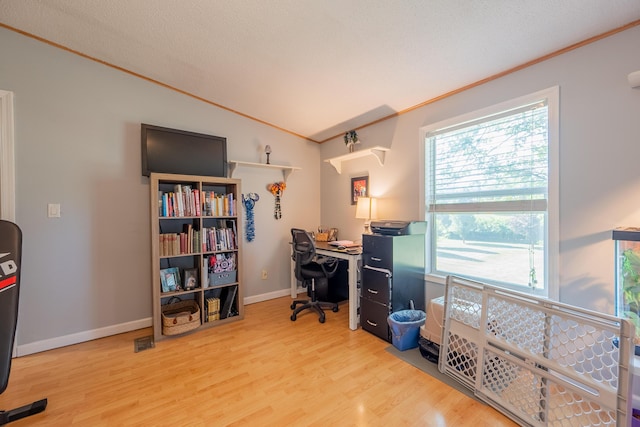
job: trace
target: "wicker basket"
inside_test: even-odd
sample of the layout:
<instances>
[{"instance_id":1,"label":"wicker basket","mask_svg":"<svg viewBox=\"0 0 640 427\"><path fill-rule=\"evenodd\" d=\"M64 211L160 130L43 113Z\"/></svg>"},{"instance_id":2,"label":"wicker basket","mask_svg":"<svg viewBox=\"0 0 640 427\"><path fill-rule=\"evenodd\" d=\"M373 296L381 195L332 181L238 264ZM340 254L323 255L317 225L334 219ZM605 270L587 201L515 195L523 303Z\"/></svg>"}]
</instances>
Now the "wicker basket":
<instances>
[{"instance_id":1,"label":"wicker basket","mask_svg":"<svg viewBox=\"0 0 640 427\"><path fill-rule=\"evenodd\" d=\"M172 297L167 304L163 305L161 310L162 324L162 335L175 335L184 333L190 331L199 327L201 323L200 314L200 308L196 301L192 300L187 300L183 301L177 297Z\"/></svg>"},{"instance_id":2,"label":"wicker basket","mask_svg":"<svg viewBox=\"0 0 640 427\"><path fill-rule=\"evenodd\" d=\"M315 234L315 240L319 242L327 242L329 237L329 234L327 233L321 233L319 232Z\"/></svg>"}]
</instances>

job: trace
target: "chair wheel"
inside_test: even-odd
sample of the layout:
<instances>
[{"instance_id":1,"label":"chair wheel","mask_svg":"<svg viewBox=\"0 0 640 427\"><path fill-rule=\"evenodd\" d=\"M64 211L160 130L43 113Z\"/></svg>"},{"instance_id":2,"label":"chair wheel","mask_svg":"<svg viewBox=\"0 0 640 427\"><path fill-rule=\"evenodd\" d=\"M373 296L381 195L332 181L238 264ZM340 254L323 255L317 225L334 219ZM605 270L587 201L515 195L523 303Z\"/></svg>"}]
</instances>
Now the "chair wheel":
<instances>
[{"instance_id":1,"label":"chair wheel","mask_svg":"<svg viewBox=\"0 0 640 427\"><path fill-rule=\"evenodd\" d=\"M337 312L339 311L339 307L338 306L334 306L332 309L333 312Z\"/></svg>"},{"instance_id":2,"label":"chair wheel","mask_svg":"<svg viewBox=\"0 0 640 427\"><path fill-rule=\"evenodd\" d=\"M325 316L321 316L319 319L320 324L321 323L325 323Z\"/></svg>"},{"instance_id":3,"label":"chair wheel","mask_svg":"<svg viewBox=\"0 0 640 427\"><path fill-rule=\"evenodd\" d=\"M296 319L296 315L294 314L292 314L290 318L292 320L290 321L295 321Z\"/></svg>"},{"instance_id":4,"label":"chair wheel","mask_svg":"<svg viewBox=\"0 0 640 427\"><path fill-rule=\"evenodd\" d=\"M291 308L292 310L295 309L295 305L293 302L290 306L290 310Z\"/></svg>"}]
</instances>

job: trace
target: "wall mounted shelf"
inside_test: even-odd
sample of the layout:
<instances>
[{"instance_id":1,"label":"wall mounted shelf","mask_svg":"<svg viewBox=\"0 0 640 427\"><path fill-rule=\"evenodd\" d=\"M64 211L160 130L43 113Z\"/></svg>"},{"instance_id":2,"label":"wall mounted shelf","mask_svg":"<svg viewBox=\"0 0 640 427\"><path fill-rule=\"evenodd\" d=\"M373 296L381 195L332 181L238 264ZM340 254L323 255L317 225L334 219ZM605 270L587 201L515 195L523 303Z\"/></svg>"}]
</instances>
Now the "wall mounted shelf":
<instances>
[{"instance_id":1,"label":"wall mounted shelf","mask_svg":"<svg viewBox=\"0 0 640 427\"><path fill-rule=\"evenodd\" d=\"M233 177L233 174L237 166L255 167L273 169L277 169L282 170L283 176L285 182L289 176L293 171L302 169L299 167L258 163L240 161L232 160L228 160L229 172L229 178Z\"/></svg>"},{"instance_id":2,"label":"wall mounted shelf","mask_svg":"<svg viewBox=\"0 0 640 427\"><path fill-rule=\"evenodd\" d=\"M389 151L389 148L378 146L369 148L356 151L343 155L331 158L325 160L325 162L329 162L336 170L341 175L342 164L343 162L358 158L367 156L371 155L375 157L380 165L383 166L384 164L386 152Z\"/></svg>"}]
</instances>

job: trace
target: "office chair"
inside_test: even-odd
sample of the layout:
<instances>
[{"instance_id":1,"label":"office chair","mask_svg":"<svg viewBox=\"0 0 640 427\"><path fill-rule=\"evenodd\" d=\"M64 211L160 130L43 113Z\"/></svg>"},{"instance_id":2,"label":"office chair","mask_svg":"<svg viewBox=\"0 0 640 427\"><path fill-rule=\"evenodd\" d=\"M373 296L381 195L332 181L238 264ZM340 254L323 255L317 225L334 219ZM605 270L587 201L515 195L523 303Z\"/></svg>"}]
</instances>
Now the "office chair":
<instances>
[{"instance_id":1,"label":"office chair","mask_svg":"<svg viewBox=\"0 0 640 427\"><path fill-rule=\"evenodd\" d=\"M20 280L22 244L22 233L17 225L8 221L0 220L0 395L4 392L8 384L18 311L18 304ZM45 411L48 399L43 399L9 411L0 410L0 425L4 425L22 418Z\"/></svg>"},{"instance_id":2,"label":"office chair","mask_svg":"<svg viewBox=\"0 0 640 427\"><path fill-rule=\"evenodd\" d=\"M331 308L334 313L339 310L337 303L318 301L317 296L318 287L322 288L326 296L328 289L328 279L332 277L337 272L338 266L338 260L330 257L317 256L315 249L315 245L310 235L304 230L292 228L291 231L293 240L292 245L292 258L295 262L295 275L296 279L302 282L303 287L307 287L307 293L310 298L309 300L294 300L290 308L294 310L291 316L292 321L296 320L298 313L306 309L313 309L319 313L319 323L325 323L325 314L323 308Z\"/></svg>"}]
</instances>

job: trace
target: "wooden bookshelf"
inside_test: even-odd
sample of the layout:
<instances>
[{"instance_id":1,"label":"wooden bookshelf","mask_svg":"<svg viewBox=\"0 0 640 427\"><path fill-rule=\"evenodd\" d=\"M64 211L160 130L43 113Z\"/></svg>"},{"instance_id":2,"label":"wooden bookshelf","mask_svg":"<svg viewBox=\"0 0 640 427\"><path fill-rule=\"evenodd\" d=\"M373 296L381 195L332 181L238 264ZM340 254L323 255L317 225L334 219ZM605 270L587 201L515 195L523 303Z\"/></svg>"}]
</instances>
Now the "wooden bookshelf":
<instances>
[{"instance_id":1,"label":"wooden bookshelf","mask_svg":"<svg viewBox=\"0 0 640 427\"><path fill-rule=\"evenodd\" d=\"M154 337L156 341L179 335L168 335L163 332L162 312L164 306L177 297L184 301L195 301L199 308L199 326L187 333L244 319L243 293L241 265L242 223L240 213L241 181L231 178L151 173L150 177L151 235L152 270L153 326Z\"/></svg>"}]
</instances>

